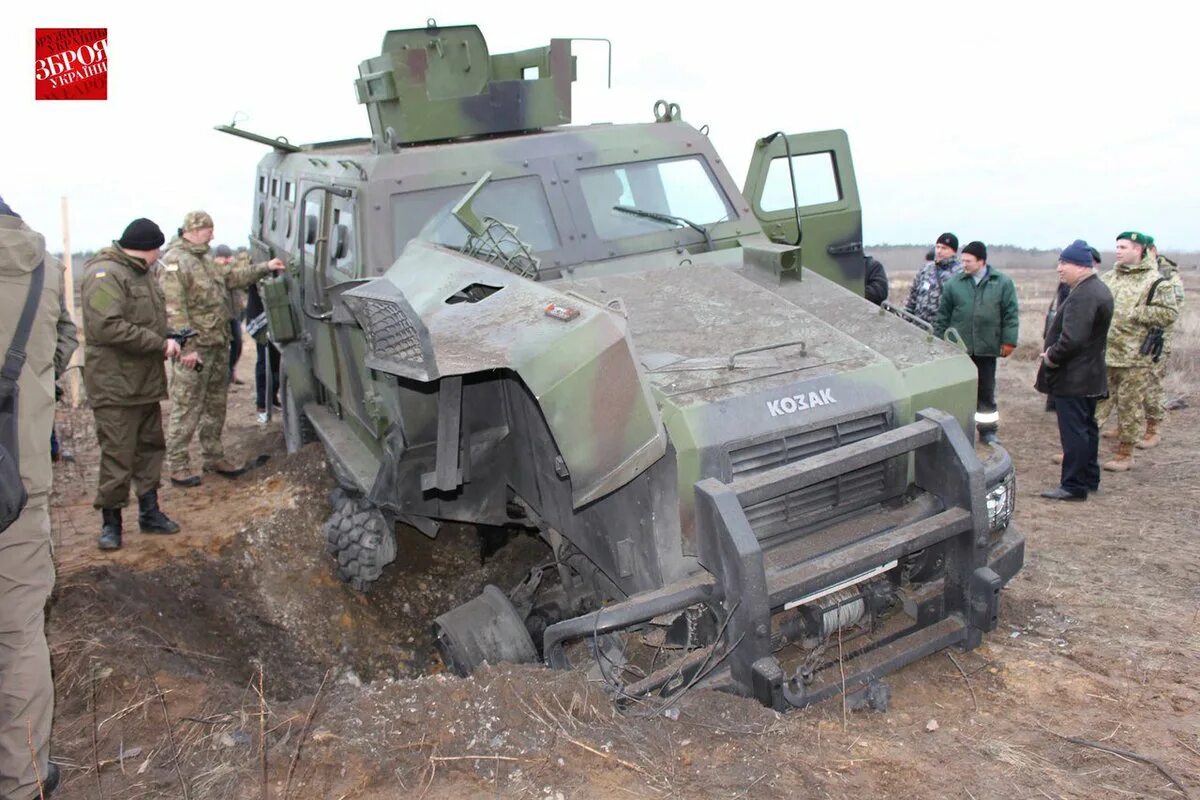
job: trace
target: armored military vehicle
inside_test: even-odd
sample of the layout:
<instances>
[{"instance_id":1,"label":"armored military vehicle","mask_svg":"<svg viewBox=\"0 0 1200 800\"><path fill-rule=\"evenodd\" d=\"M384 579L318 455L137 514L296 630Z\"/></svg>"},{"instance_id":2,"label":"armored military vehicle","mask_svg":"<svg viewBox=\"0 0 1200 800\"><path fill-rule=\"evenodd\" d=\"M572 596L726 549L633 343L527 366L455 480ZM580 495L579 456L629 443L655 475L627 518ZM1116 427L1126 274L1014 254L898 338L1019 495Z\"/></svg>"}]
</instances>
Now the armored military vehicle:
<instances>
[{"instance_id":1,"label":"armored military vehicle","mask_svg":"<svg viewBox=\"0 0 1200 800\"><path fill-rule=\"evenodd\" d=\"M864 300L860 204L847 136L838 130L759 139L744 186L738 187L704 133L683 121L677 105L659 101L653 123L571 126L572 39L516 53L491 54L478 28L433 25L386 33L381 54L362 63L354 86L371 122L370 138L302 145L223 128L271 147L255 175L252 246L255 257L281 256L289 270L264 286L271 336L283 351L283 424L289 450L319 438L341 486L325 534L339 577L363 591L397 558L397 521L435 537L445 521L525 527L544 539L552 556L516 587L495 587L433 621L447 666L464 675L486 661L545 662L558 669L583 663L602 672L623 698L668 698L697 685L724 687L781 710L820 701L945 647L974 648L996 624L1002 586L1022 567L1024 539L1011 523L1015 499L1011 460L998 446L981 461L972 438L976 371L962 349Z\"/></svg>"}]
</instances>

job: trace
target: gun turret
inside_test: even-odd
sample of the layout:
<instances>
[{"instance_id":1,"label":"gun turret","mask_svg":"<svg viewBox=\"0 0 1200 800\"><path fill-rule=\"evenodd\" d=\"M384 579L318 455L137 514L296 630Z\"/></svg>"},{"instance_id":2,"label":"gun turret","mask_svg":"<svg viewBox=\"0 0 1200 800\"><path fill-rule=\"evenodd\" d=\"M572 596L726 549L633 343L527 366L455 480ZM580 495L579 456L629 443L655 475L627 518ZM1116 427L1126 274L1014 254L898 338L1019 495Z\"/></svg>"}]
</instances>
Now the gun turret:
<instances>
[{"instance_id":1,"label":"gun turret","mask_svg":"<svg viewBox=\"0 0 1200 800\"><path fill-rule=\"evenodd\" d=\"M355 86L359 103L366 104L376 152L389 152L407 144L482 135L541 129L571 122L571 84L576 75L570 39L552 39L549 46L490 56L484 37L476 25L440 27L431 19L427 28L389 31L384 38L381 55L361 62Z\"/></svg>"}]
</instances>

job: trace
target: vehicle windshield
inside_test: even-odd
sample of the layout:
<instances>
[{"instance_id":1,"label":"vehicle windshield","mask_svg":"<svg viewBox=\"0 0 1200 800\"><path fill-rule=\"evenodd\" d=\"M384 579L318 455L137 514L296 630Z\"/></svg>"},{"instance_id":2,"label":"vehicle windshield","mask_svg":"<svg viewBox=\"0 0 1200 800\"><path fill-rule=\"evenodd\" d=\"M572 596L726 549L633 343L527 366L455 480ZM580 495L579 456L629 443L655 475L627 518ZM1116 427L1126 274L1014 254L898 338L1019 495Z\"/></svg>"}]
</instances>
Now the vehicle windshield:
<instances>
[{"instance_id":1,"label":"vehicle windshield","mask_svg":"<svg viewBox=\"0 0 1200 800\"><path fill-rule=\"evenodd\" d=\"M732 207L700 157L688 157L667 160L657 160L611 165L587 169L580 172L580 183L594 229L600 238L608 240L659 232L670 228L670 223L617 211L614 205L682 218L702 226L733 218Z\"/></svg>"},{"instance_id":2,"label":"vehicle windshield","mask_svg":"<svg viewBox=\"0 0 1200 800\"><path fill-rule=\"evenodd\" d=\"M487 182L472 205L479 217L491 217L517 227L519 237L537 253L559 249L560 241L540 179L535 175ZM467 240L467 229L450 213L452 208L465 194L470 187L469 183L457 186L445 187L394 195L392 199L392 216L395 251L397 255L412 238L461 249Z\"/></svg>"}]
</instances>

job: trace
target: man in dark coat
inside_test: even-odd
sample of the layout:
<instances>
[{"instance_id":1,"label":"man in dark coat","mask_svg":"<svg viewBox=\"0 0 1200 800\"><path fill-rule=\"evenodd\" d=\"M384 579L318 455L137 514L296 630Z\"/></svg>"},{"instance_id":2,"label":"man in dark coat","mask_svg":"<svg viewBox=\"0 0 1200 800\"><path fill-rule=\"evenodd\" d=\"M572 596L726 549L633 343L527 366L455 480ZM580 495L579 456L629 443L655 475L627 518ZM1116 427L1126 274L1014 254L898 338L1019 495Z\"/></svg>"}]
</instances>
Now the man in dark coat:
<instances>
[{"instance_id":1,"label":"man in dark coat","mask_svg":"<svg viewBox=\"0 0 1200 800\"><path fill-rule=\"evenodd\" d=\"M997 358L1007 358L1014 350L1018 341L1019 311L1015 286L1009 277L987 263L987 250L983 242L973 241L963 248L962 259L963 271L947 280L942 290L938 313L934 322L934 336L942 337L949 328L954 328L978 369L976 424L979 440L990 445L997 441L999 417L996 401L996 380Z\"/></svg>"},{"instance_id":2,"label":"man in dark coat","mask_svg":"<svg viewBox=\"0 0 1200 800\"><path fill-rule=\"evenodd\" d=\"M881 262L869 255L864 254L865 262L865 286L864 297L874 304L879 305L889 297L889 284L886 272Z\"/></svg>"},{"instance_id":3,"label":"man in dark coat","mask_svg":"<svg viewBox=\"0 0 1200 800\"><path fill-rule=\"evenodd\" d=\"M1063 456L1060 485L1042 492L1041 497L1056 500L1081 501L1099 488L1100 466L1098 461L1099 433L1095 418L1096 401L1108 391L1105 353L1109 328L1113 314L1113 297L1107 286L1097 278L1091 251L1085 241L1077 240L1062 251L1057 267L1058 276L1071 288L1067 298L1059 307L1046 336L1035 387L1054 398Z\"/></svg>"}]
</instances>

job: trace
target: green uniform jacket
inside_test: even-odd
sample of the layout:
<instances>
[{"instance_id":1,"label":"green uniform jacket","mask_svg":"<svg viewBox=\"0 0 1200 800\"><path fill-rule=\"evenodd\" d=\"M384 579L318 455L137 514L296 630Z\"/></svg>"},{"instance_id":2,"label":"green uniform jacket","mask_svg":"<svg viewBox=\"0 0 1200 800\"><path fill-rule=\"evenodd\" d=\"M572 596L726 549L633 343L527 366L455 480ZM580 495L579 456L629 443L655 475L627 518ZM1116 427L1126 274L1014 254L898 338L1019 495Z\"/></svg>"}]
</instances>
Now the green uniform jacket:
<instances>
[{"instance_id":1,"label":"green uniform jacket","mask_svg":"<svg viewBox=\"0 0 1200 800\"><path fill-rule=\"evenodd\" d=\"M1148 305L1147 300L1151 286L1162 277L1155 261L1148 255L1136 265L1117 264L1100 278L1109 287L1114 299L1114 311L1106 347L1106 363L1108 367L1153 367L1152 356L1139 353L1141 346L1150 330L1155 327L1167 329L1178 317L1176 297L1169 281L1163 281L1155 290L1153 301Z\"/></svg>"},{"instance_id":2,"label":"green uniform jacket","mask_svg":"<svg viewBox=\"0 0 1200 800\"><path fill-rule=\"evenodd\" d=\"M228 346L230 338L230 322L232 318L230 290L247 287L271 272L264 264L222 267L215 262L207 245L197 245L179 237L172 242L170 249L163 258L163 289L167 302L167 315L170 326L175 330L190 326L200 335L189 341L187 349Z\"/></svg>"},{"instance_id":3,"label":"green uniform jacket","mask_svg":"<svg viewBox=\"0 0 1200 800\"><path fill-rule=\"evenodd\" d=\"M989 266L987 274L978 286L970 275L962 273L950 278L944 285L934 328L935 336L942 337L947 329L954 327L972 356L999 356L1002 344L1017 345L1019 325L1018 303L1014 284L1008 276Z\"/></svg>"},{"instance_id":4,"label":"green uniform jacket","mask_svg":"<svg viewBox=\"0 0 1200 800\"><path fill-rule=\"evenodd\" d=\"M45 251L44 238L16 216L0 215L0 320L0 363L11 342L28 294L33 270L45 259L45 268L42 293L26 345L26 359L18 380L18 431L19 471L27 493L32 497L48 493L51 487L50 435L55 413L54 362L56 347L56 325L62 304L61 287L62 265Z\"/></svg>"},{"instance_id":5,"label":"green uniform jacket","mask_svg":"<svg viewBox=\"0 0 1200 800\"><path fill-rule=\"evenodd\" d=\"M167 329L165 302L158 284L143 260L128 255L114 245L101 251L87 263L81 291L85 345L84 382L92 407L138 405L157 402L168 397L164 363L164 346Z\"/></svg>"}]
</instances>

